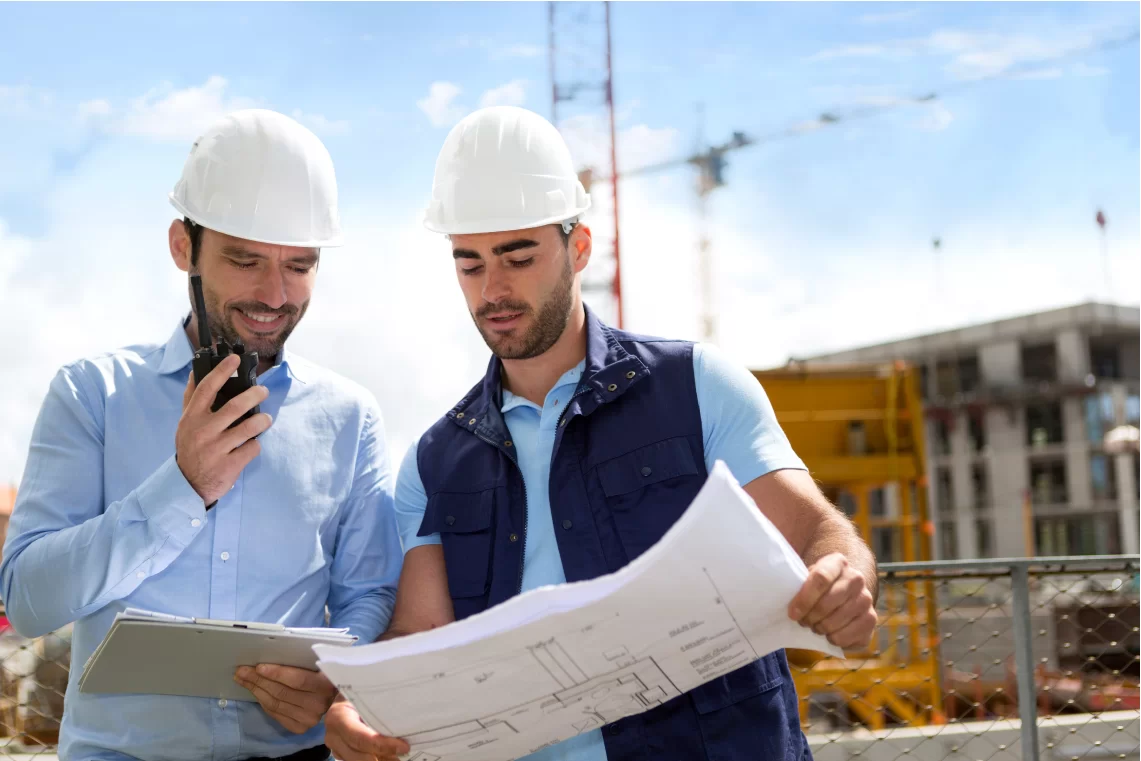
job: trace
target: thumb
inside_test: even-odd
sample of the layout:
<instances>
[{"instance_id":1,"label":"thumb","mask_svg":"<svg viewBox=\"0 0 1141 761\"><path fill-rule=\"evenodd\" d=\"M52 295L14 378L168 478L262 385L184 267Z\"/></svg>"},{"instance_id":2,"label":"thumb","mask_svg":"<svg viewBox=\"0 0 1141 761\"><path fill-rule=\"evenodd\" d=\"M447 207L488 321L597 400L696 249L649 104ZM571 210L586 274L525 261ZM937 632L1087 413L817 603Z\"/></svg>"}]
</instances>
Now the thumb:
<instances>
[{"instance_id":1,"label":"thumb","mask_svg":"<svg viewBox=\"0 0 1141 761\"><path fill-rule=\"evenodd\" d=\"M196 385L193 371L191 371L188 376L187 386L184 391L182 406L183 410L186 409L193 395Z\"/></svg>"}]
</instances>

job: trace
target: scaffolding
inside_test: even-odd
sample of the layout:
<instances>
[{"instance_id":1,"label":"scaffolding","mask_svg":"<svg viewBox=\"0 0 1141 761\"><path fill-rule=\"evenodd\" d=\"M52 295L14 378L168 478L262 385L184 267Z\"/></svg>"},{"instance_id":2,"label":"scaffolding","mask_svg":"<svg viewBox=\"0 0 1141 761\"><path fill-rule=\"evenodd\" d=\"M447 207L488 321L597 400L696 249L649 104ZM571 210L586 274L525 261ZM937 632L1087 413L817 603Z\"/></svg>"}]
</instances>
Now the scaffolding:
<instances>
[{"instance_id":1,"label":"scaffolding","mask_svg":"<svg viewBox=\"0 0 1141 761\"><path fill-rule=\"evenodd\" d=\"M843 509L881 561L918 562L931 560L933 526L928 516L924 442L924 419L917 373L912 365L898 363L843 365L796 365L752 373L763 385L786 435L827 497ZM789 651L789 658L801 703L801 721L807 725L811 705L826 702L844 703L849 713L871 729L883 729L889 722L918 727L946 721L940 709L941 679L937 606L932 582L919 580L883 588L879 606L889 614L881 616L878 638L871 651L847 653L845 659L829 658L813 652Z\"/></svg>"}]
</instances>

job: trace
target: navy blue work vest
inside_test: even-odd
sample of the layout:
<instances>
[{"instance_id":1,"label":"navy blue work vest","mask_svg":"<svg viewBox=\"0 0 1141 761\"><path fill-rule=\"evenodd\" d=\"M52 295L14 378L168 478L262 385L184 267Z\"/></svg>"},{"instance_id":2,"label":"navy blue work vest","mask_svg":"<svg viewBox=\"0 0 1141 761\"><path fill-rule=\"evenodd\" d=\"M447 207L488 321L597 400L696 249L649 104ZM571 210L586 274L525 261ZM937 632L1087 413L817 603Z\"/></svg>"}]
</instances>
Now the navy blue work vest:
<instances>
[{"instance_id":1,"label":"navy blue work vest","mask_svg":"<svg viewBox=\"0 0 1141 761\"><path fill-rule=\"evenodd\" d=\"M634 336L607 327L587 308L587 352L585 372L559 423L550 471L549 496L562 563L568 581L586 580L618 570L652 546L682 514L706 480L702 429L695 387L691 343ZM526 489L500 408L500 362L493 357L485 378L420 438L417 463L428 499L419 535L441 534L449 587L457 621L500 603L521 592L526 531ZM644 713L619 720L603 728L608 761L764 761L812 759L800 726L796 692L783 651L778 651Z\"/></svg>"}]
</instances>

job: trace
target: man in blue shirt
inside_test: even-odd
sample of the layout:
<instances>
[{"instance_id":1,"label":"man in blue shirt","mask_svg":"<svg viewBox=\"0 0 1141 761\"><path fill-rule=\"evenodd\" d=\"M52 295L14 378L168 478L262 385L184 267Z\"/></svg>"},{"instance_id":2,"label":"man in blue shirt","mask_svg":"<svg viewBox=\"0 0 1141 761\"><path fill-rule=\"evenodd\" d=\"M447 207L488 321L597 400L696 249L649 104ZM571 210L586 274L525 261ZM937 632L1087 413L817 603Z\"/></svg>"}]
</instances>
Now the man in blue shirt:
<instances>
[{"instance_id":1,"label":"man in blue shirt","mask_svg":"<svg viewBox=\"0 0 1141 761\"><path fill-rule=\"evenodd\" d=\"M809 578L789 607L789 616L844 648L867 646L875 628L875 559L848 520L825 499L784 435L764 392L753 376L710 346L631 335L603 325L581 301L580 274L591 258L591 233L578 219L590 204L556 128L524 109L496 107L474 113L452 129L440 153L426 226L449 236L459 283L476 326L493 354L486 377L412 446L399 472L395 501L406 556L394 616L385 638L431 629L467 617L529 589L611 573L653 545L685 510L716 460L721 460L809 566ZM732 761L811 758L799 724L796 693L782 650L645 712L581 734L527 756L528 761L631 761L649 758ZM327 745L344 761L387 760L410 749L403 740L381 736L366 725L349 703L339 698L327 715Z\"/></svg>"},{"instance_id":2,"label":"man in blue shirt","mask_svg":"<svg viewBox=\"0 0 1141 761\"><path fill-rule=\"evenodd\" d=\"M191 369L199 314L180 321L165 344L131 346L67 364L54 377L37 420L0 567L0 588L10 622L19 633L35 638L74 621L72 662L60 735L59 757L68 761L133 759L193 761L260 758L327 759L322 718L336 691L320 673L266 664L234 675L261 703L145 695L94 695L78 691L82 668L120 611L132 607L191 617L269 622L306 627L344 626L364 642L372 642L390 622L401 558L392 502L393 483L380 411L370 392L287 351L284 344L310 304L321 247L341 245L336 183L331 158L316 136L294 121L274 112L251 110L231 114L210 127L195 144L170 200L183 216L169 226L169 250L179 269L200 275L213 336L259 353L258 384L212 413L214 396L239 364L232 354L196 387ZM229 427L257 404L261 412Z\"/></svg>"}]
</instances>

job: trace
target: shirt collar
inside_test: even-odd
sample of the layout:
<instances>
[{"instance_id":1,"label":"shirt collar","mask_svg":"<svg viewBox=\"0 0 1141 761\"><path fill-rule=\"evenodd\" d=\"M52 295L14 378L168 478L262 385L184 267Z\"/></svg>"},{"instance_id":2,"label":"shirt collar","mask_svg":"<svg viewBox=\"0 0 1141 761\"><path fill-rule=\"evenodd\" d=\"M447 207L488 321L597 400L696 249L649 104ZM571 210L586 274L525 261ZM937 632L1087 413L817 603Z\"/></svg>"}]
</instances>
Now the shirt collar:
<instances>
[{"instance_id":1,"label":"shirt collar","mask_svg":"<svg viewBox=\"0 0 1141 761\"><path fill-rule=\"evenodd\" d=\"M194 352L185 329L189 316L180 320L165 346L162 360L157 371L165 375L182 371L192 362ZM307 373L304 360L289 352L288 348L283 347L274 366L266 374L272 373L281 366L288 375L302 383L306 382Z\"/></svg>"},{"instance_id":2,"label":"shirt collar","mask_svg":"<svg viewBox=\"0 0 1141 761\"><path fill-rule=\"evenodd\" d=\"M515 395L507 389L503 389L501 411L504 414L516 408L523 406L530 406L536 409L541 409L540 407L524 397ZM584 358L573 368L564 373L551 389L553 391L563 386L570 385L576 386L584 371L586 363Z\"/></svg>"}]
</instances>

